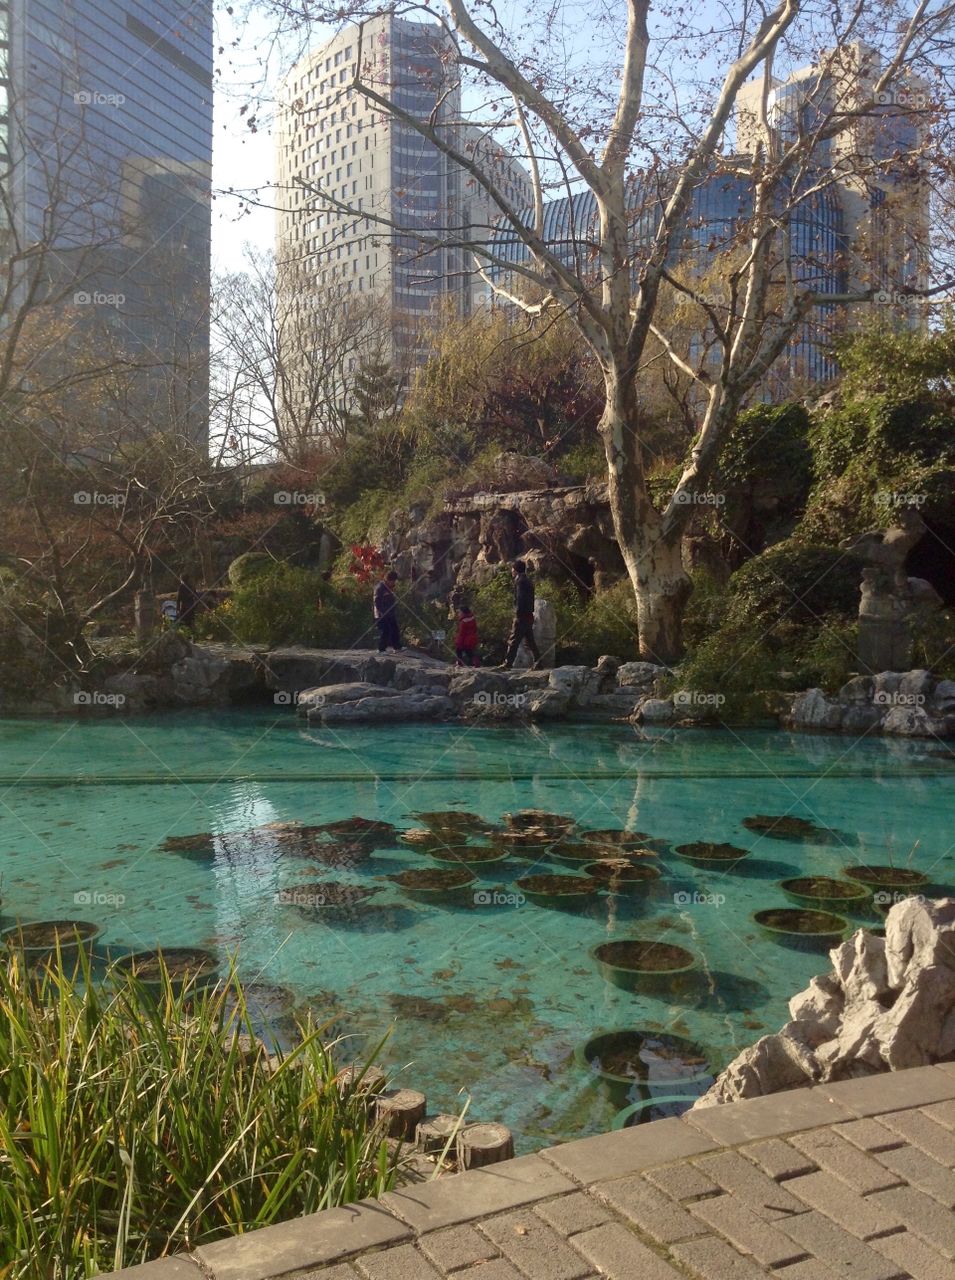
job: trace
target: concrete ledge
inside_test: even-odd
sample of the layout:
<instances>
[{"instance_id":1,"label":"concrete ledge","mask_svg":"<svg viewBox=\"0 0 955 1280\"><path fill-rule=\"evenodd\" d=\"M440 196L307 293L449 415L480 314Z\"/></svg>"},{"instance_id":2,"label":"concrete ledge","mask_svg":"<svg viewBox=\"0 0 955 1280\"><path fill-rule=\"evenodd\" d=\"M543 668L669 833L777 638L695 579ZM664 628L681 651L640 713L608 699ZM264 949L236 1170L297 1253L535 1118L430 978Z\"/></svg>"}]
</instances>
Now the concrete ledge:
<instances>
[{"instance_id":1,"label":"concrete ledge","mask_svg":"<svg viewBox=\"0 0 955 1280\"><path fill-rule=\"evenodd\" d=\"M203 1280L203 1275L197 1263L186 1256L179 1255L128 1268L107 1273L111 1280Z\"/></svg>"},{"instance_id":2,"label":"concrete ledge","mask_svg":"<svg viewBox=\"0 0 955 1280\"><path fill-rule=\"evenodd\" d=\"M495 1166L442 1178L415 1188L386 1193L380 1202L420 1234L525 1205L577 1189L574 1183L536 1154L510 1160Z\"/></svg>"},{"instance_id":3,"label":"concrete ledge","mask_svg":"<svg viewBox=\"0 0 955 1280\"><path fill-rule=\"evenodd\" d=\"M859 1114L832 1096L834 1087L820 1086L813 1088L797 1089L752 1099L690 1110L680 1120L711 1138L719 1145L734 1146L756 1139L780 1136L788 1133L856 1118Z\"/></svg>"},{"instance_id":4,"label":"concrete ledge","mask_svg":"<svg viewBox=\"0 0 955 1280\"><path fill-rule=\"evenodd\" d=\"M541 1157L584 1186L662 1164L714 1150L718 1144L711 1138L690 1128L680 1119L673 1118L656 1121L626 1129L562 1144L541 1151Z\"/></svg>"},{"instance_id":5,"label":"concrete ledge","mask_svg":"<svg viewBox=\"0 0 955 1280\"><path fill-rule=\"evenodd\" d=\"M368 1200L348 1206L338 1207L200 1247L193 1253L201 1265L218 1280L276 1280L302 1270L337 1261L362 1251L409 1240L412 1232L378 1201ZM155 1280L167 1280L163 1275Z\"/></svg>"},{"instance_id":6,"label":"concrete ledge","mask_svg":"<svg viewBox=\"0 0 955 1280\"><path fill-rule=\"evenodd\" d=\"M848 1108L858 1117L874 1116L881 1112L905 1109L955 1099L955 1063L907 1069L901 1072L888 1072L830 1085L826 1090L834 1100Z\"/></svg>"}]
</instances>

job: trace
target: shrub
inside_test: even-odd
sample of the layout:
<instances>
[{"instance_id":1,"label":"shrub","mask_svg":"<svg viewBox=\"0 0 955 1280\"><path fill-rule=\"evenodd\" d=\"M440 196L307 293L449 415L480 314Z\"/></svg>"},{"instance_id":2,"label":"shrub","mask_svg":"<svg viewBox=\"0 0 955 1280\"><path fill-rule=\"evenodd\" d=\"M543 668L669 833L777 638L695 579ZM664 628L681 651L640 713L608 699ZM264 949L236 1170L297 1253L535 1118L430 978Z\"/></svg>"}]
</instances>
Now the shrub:
<instances>
[{"instance_id":1,"label":"shrub","mask_svg":"<svg viewBox=\"0 0 955 1280\"><path fill-rule=\"evenodd\" d=\"M829 614L852 616L858 611L863 563L858 557L835 548L800 543L790 539L771 548L749 561L731 577L729 584L729 612L736 619L772 623L781 620L812 623Z\"/></svg>"},{"instance_id":2,"label":"shrub","mask_svg":"<svg viewBox=\"0 0 955 1280\"><path fill-rule=\"evenodd\" d=\"M210 614L197 619L197 631L205 637L267 645L298 644L311 647L336 647L355 643L358 624L355 596L331 586L320 572L296 567L279 560L266 571L253 574L236 590L231 599ZM367 605L364 612L366 628L370 611Z\"/></svg>"},{"instance_id":3,"label":"shrub","mask_svg":"<svg viewBox=\"0 0 955 1280\"><path fill-rule=\"evenodd\" d=\"M231 562L228 568L228 581L231 588L236 589L248 584L258 575L269 572L276 563L273 557L263 552L248 552L239 556Z\"/></svg>"},{"instance_id":4,"label":"shrub","mask_svg":"<svg viewBox=\"0 0 955 1280\"><path fill-rule=\"evenodd\" d=\"M339 1090L331 1049L323 1044L324 1028L298 1023L295 1043L271 1062L267 1050L236 1038L255 1034L236 975L214 989L174 988L165 974L158 992L115 967L97 982L84 961L76 972L58 958L40 974L25 972L15 955L0 967L0 1074L5 1102L0 1111L0 1273L9 1280L79 1280L322 1209L382 1194L395 1183L396 1166L359 1090Z\"/></svg>"}]
</instances>

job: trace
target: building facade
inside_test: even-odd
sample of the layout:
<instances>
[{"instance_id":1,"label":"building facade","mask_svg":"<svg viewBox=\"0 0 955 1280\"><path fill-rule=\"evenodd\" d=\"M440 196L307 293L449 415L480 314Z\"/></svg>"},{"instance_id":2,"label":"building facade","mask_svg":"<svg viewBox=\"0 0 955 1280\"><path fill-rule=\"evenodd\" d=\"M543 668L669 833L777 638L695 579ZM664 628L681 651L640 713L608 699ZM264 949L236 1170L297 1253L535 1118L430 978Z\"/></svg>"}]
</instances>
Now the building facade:
<instances>
[{"instance_id":1,"label":"building facade","mask_svg":"<svg viewBox=\"0 0 955 1280\"><path fill-rule=\"evenodd\" d=\"M438 25L384 16L347 28L292 69L285 82L279 119L277 178L279 197L277 252L279 275L295 281L294 292L302 292L302 281L312 281L319 299L324 285L359 298L374 297L392 316L389 358L398 363L422 358L421 331L436 307L447 303L463 315L471 309L478 285L473 258L458 242L476 237L487 241L496 219L496 207L476 181L413 126L371 102L351 86L356 75L406 114L433 122L437 134L464 154L475 152L492 167L505 195L519 207L531 200L530 180L522 167L481 133L461 122L460 89L449 77L448 41Z\"/></svg>"},{"instance_id":2,"label":"building facade","mask_svg":"<svg viewBox=\"0 0 955 1280\"><path fill-rule=\"evenodd\" d=\"M785 393L834 378L839 371L831 353L833 341L871 310L862 306L849 311L835 301L836 295L874 292L873 306L891 309L904 325L918 324L923 316L912 295L925 285L928 239L928 189L917 163L925 130L918 113L926 92L914 81L895 93L883 93L872 111L860 112L862 102L871 102L879 68L874 53L859 44L842 51L825 77L810 67L771 87L767 119L780 147L804 139L806 160L790 187L779 191L780 225L787 233L778 237L774 277L781 288L787 272L797 288L835 299L812 308L767 379L766 393ZM764 142L759 116L762 82L757 80L739 91L736 119L736 153L718 159L693 191L684 234L670 250L668 266L720 306L721 273L731 255L744 249L753 209L753 186L747 172L757 146ZM544 241L565 263L584 275L595 270L597 210L593 195L588 190L551 202L545 210ZM655 233L672 180L657 173L652 180L634 180L628 195L634 281L638 280L643 250ZM493 244L498 256L514 263L528 260L528 249L505 227ZM841 117L844 121L832 137L815 140L813 134ZM690 357L699 360L703 351L694 347Z\"/></svg>"},{"instance_id":3,"label":"building facade","mask_svg":"<svg viewBox=\"0 0 955 1280\"><path fill-rule=\"evenodd\" d=\"M0 53L3 57L5 110L0 121L3 221L0 231L6 260L27 260L32 246L44 272L46 296L61 300L77 333L138 372L127 403L117 415L137 420L144 431L173 430L204 444L208 431L213 45L211 0L185 6L177 0L0 0ZM24 264L20 295L32 284Z\"/></svg>"}]
</instances>

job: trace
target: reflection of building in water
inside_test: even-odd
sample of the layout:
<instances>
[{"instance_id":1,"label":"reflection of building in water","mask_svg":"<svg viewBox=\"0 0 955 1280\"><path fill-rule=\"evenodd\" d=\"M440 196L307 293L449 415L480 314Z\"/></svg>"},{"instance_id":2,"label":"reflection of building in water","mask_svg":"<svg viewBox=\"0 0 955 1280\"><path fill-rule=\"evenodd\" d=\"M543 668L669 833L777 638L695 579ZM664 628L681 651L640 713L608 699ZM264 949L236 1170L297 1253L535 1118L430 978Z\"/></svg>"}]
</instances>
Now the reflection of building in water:
<instances>
[{"instance_id":1,"label":"reflection of building in water","mask_svg":"<svg viewBox=\"0 0 955 1280\"><path fill-rule=\"evenodd\" d=\"M0 4L0 54L5 55L5 113L0 117L6 257L41 245L45 285L66 294L78 332L136 364L140 377L128 417L182 429L202 443L208 431L208 346L212 101L212 0L184 7L175 0L11 0ZM25 274L18 297L28 289Z\"/></svg>"}]
</instances>

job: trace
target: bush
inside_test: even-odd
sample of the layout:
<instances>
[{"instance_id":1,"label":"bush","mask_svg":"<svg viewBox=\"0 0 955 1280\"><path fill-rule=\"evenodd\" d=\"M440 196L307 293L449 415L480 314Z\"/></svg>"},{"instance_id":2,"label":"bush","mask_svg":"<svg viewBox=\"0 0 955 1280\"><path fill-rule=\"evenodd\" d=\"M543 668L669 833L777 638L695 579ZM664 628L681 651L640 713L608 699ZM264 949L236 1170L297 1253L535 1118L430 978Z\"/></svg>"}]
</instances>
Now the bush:
<instances>
[{"instance_id":1,"label":"bush","mask_svg":"<svg viewBox=\"0 0 955 1280\"><path fill-rule=\"evenodd\" d=\"M333 587L319 572L296 567L284 562L273 562L271 569L251 575L230 599L210 614L197 618L197 633L204 637L267 645L297 644L311 647L338 647L354 644L360 635L356 595ZM370 605L366 602L363 614L365 630L370 616Z\"/></svg>"},{"instance_id":2,"label":"bush","mask_svg":"<svg viewBox=\"0 0 955 1280\"><path fill-rule=\"evenodd\" d=\"M858 610L863 563L858 557L835 548L805 544L790 540L771 548L749 561L730 578L728 609L731 616L738 621L751 620L765 624L785 620L802 623L814 623L827 615L854 616Z\"/></svg>"},{"instance_id":3,"label":"bush","mask_svg":"<svg viewBox=\"0 0 955 1280\"><path fill-rule=\"evenodd\" d=\"M115 967L98 983L84 962L76 972L58 959L40 974L25 972L15 955L0 967L0 1070L5 1104L0 1109L0 1273L9 1280L74 1280L130 1266L321 1209L379 1195L395 1184L396 1167L359 1091L339 1091L332 1054L322 1041L324 1029L298 1023L296 1042L272 1064L267 1051L245 1047L236 1034L255 1035L236 976L214 989L173 988L166 975L158 992Z\"/></svg>"},{"instance_id":4,"label":"bush","mask_svg":"<svg viewBox=\"0 0 955 1280\"><path fill-rule=\"evenodd\" d=\"M264 552L248 552L239 556L231 562L228 568L228 581L231 588L236 589L248 584L258 575L269 572L276 563L273 557Z\"/></svg>"}]
</instances>

